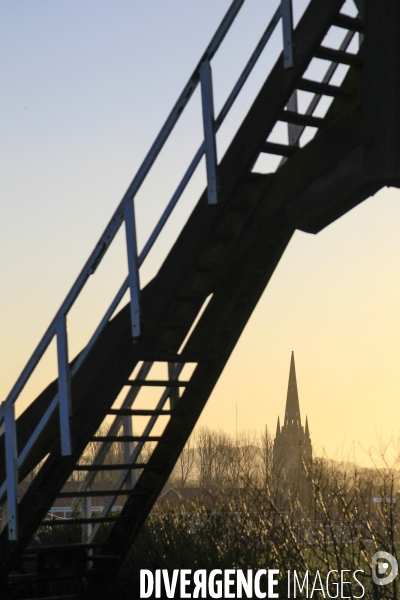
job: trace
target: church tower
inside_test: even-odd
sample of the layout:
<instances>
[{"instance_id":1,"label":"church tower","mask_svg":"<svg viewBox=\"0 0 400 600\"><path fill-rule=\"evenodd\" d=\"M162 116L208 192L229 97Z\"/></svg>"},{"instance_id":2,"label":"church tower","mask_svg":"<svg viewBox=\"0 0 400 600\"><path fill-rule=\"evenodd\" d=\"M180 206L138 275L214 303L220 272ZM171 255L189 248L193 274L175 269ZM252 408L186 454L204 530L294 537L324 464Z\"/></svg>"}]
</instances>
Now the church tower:
<instances>
[{"instance_id":1,"label":"church tower","mask_svg":"<svg viewBox=\"0 0 400 600\"><path fill-rule=\"evenodd\" d=\"M276 480L293 496L297 495L303 501L307 501L310 488L305 472L312 466L312 446L309 432L308 419L306 418L305 428L302 427L295 368L294 354L292 351L285 414L282 427L278 416L276 435L273 448L273 467Z\"/></svg>"}]
</instances>

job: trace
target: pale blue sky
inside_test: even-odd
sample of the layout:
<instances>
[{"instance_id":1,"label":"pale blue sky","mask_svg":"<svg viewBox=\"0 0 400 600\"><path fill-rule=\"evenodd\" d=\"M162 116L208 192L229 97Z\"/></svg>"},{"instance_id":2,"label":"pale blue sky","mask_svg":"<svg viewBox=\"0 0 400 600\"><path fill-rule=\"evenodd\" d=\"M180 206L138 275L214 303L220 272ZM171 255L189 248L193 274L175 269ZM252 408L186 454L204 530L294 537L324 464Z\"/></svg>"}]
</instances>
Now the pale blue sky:
<instances>
[{"instance_id":1,"label":"pale blue sky","mask_svg":"<svg viewBox=\"0 0 400 600\"><path fill-rule=\"evenodd\" d=\"M55 0L18 1L4 0L0 7L0 69L2 83L0 165L0 274L2 285L0 304L0 394L6 395L84 263L228 7L229 0L116 0ZM278 411L282 416L291 349L295 350L302 411L308 413L317 448L325 444L332 454L345 438L373 442L375 428L397 437L400 408L390 423L376 416L373 402L398 404L400 389L397 373L399 275L398 192L384 192L316 237L297 233L255 313L202 418L207 424L235 429L234 405L237 400L242 427L257 428L265 421L274 429ZM196 96L136 203L141 246L201 140L202 128L199 100ZM273 0L248 0L228 39L213 62L215 101L217 113L279 2ZM123 239L118 241L97 280L90 283L86 297L71 318L71 354L77 351L121 282L125 272ZM221 154L279 52L282 33L279 29L218 139ZM204 185L204 172L200 172L142 278L150 277ZM39 391L52 372L52 357L46 363L31 390ZM305 0L294 0L296 19L307 4ZM328 409L332 411L330 433L322 430ZM365 426L360 427L359 414L366 405Z\"/></svg>"}]
</instances>

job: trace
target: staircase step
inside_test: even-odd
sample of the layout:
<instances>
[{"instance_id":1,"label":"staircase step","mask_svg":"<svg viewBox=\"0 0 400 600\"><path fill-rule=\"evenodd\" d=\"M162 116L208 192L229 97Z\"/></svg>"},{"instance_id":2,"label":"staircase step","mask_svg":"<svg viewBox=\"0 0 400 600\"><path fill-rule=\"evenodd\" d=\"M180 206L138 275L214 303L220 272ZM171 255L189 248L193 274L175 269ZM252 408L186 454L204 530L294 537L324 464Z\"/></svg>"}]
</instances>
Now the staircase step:
<instances>
[{"instance_id":1,"label":"staircase step","mask_svg":"<svg viewBox=\"0 0 400 600\"><path fill-rule=\"evenodd\" d=\"M76 543L56 545L47 545L32 547L27 547L26 552L38 554L43 552L69 550L90 549L102 548L105 544L102 542L89 542L85 543Z\"/></svg>"},{"instance_id":2,"label":"staircase step","mask_svg":"<svg viewBox=\"0 0 400 600\"><path fill-rule=\"evenodd\" d=\"M174 321L176 322L171 322L163 323L160 325L160 329L177 330L187 329L189 325L188 322L178 321Z\"/></svg>"},{"instance_id":3,"label":"staircase step","mask_svg":"<svg viewBox=\"0 0 400 600\"><path fill-rule=\"evenodd\" d=\"M320 82L313 81L302 78L300 82L297 87L300 90L313 93L319 95L324 95L333 97L346 96L350 95L349 92L344 92L341 87L328 84Z\"/></svg>"},{"instance_id":4,"label":"staircase step","mask_svg":"<svg viewBox=\"0 0 400 600\"><path fill-rule=\"evenodd\" d=\"M261 152L266 153L273 154L281 156L289 157L299 150L298 146L293 146L274 143L268 142L264 142L262 147Z\"/></svg>"},{"instance_id":5,"label":"staircase step","mask_svg":"<svg viewBox=\"0 0 400 600\"><path fill-rule=\"evenodd\" d=\"M131 409L122 408L118 409L109 409L106 413L112 415L129 416L155 416L172 415L174 411L173 410L159 409Z\"/></svg>"},{"instance_id":6,"label":"staircase step","mask_svg":"<svg viewBox=\"0 0 400 600\"><path fill-rule=\"evenodd\" d=\"M202 273L209 273L213 271L214 271L217 266L217 262L212 262L214 263L203 264L199 264L194 267L194 271Z\"/></svg>"},{"instance_id":7,"label":"staircase step","mask_svg":"<svg viewBox=\"0 0 400 600\"><path fill-rule=\"evenodd\" d=\"M45 581L60 581L70 579L80 579L84 577L91 577L103 574L103 571L98 568L96 569L90 569L80 572L66 572L63 574L57 573L48 573L41 575L34 573L10 575L8 577L9 582L13 584L16 583L33 583ZM74 596L68 596L54 597L52 598L74 598ZM48 596L45 600L49 600Z\"/></svg>"},{"instance_id":8,"label":"staircase step","mask_svg":"<svg viewBox=\"0 0 400 600\"><path fill-rule=\"evenodd\" d=\"M174 388L182 387L186 387L190 385L190 381L170 380L155 380L137 379L132 380L128 380L125 385L129 385L133 387L176 387Z\"/></svg>"},{"instance_id":9,"label":"staircase step","mask_svg":"<svg viewBox=\"0 0 400 600\"><path fill-rule=\"evenodd\" d=\"M96 555L88 555L87 557L87 561L96 561L103 562L101 561L108 562L118 562L122 559L119 555L103 555L100 554Z\"/></svg>"},{"instance_id":10,"label":"staircase step","mask_svg":"<svg viewBox=\"0 0 400 600\"><path fill-rule=\"evenodd\" d=\"M155 469L159 467L149 467L148 463L120 463L116 464L99 464L81 465L77 465L74 467L74 471L104 471L113 470L111 471L130 469L130 470L148 468Z\"/></svg>"},{"instance_id":11,"label":"staircase step","mask_svg":"<svg viewBox=\"0 0 400 600\"><path fill-rule=\"evenodd\" d=\"M127 495L131 494L131 490L123 489L125 490L89 490L61 492L57 494L57 498L64 498L87 497L107 497Z\"/></svg>"},{"instance_id":12,"label":"staircase step","mask_svg":"<svg viewBox=\"0 0 400 600\"><path fill-rule=\"evenodd\" d=\"M212 236L211 241L212 242L229 242L236 238L236 235L232 232L220 232Z\"/></svg>"},{"instance_id":13,"label":"staircase step","mask_svg":"<svg viewBox=\"0 0 400 600\"><path fill-rule=\"evenodd\" d=\"M230 211L236 213L240 213L249 212L252 208L253 210L254 204L250 201L241 199L240 201L237 201L232 204L229 208Z\"/></svg>"},{"instance_id":14,"label":"staircase step","mask_svg":"<svg viewBox=\"0 0 400 600\"><path fill-rule=\"evenodd\" d=\"M319 128L323 125L324 119L317 117L312 116L298 113L293 111L285 110L280 113L278 119L282 121L298 125L306 126L310 126Z\"/></svg>"},{"instance_id":15,"label":"staircase step","mask_svg":"<svg viewBox=\"0 0 400 600\"><path fill-rule=\"evenodd\" d=\"M204 296L203 292L199 291L198 292L194 291L193 292L189 291L184 291L179 294L178 299L179 300L191 301L192 300L203 300Z\"/></svg>"},{"instance_id":16,"label":"staircase step","mask_svg":"<svg viewBox=\"0 0 400 600\"><path fill-rule=\"evenodd\" d=\"M79 594L71 594L73 595L52 596L40 597L36 597L35 600L84 600L84 596ZM32 596L31 598L21 599L24 600L32 600Z\"/></svg>"},{"instance_id":17,"label":"staircase step","mask_svg":"<svg viewBox=\"0 0 400 600\"><path fill-rule=\"evenodd\" d=\"M332 24L338 27L350 30L351 31L362 33L364 32L364 23L360 18L356 17L356 18L346 15L339 13L333 20Z\"/></svg>"},{"instance_id":18,"label":"staircase step","mask_svg":"<svg viewBox=\"0 0 400 600\"><path fill-rule=\"evenodd\" d=\"M117 516L108 516L106 517L100 517L96 518L92 517L84 518L72 518L62 519L46 520L41 523L40 527L50 527L64 525L64 526L77 525L91 524L102 523L115 522L120 518Z\"/></svg>"},{"instance_id":19,"label":"staircase step","mask_svg":"<svg viewBox=\"0 0 400 600\"><path fill-rule=\"evenodd\" d=\"M362 66L362 62L359 56L350 53L321 46L316 51L314 54L314 57L330 61L334 63L339 63L348 65L354 67L358 67Z\"/></svg>"},{"instance_id":20,"label":"staircase step","mask_svg":"<svg viewBox=\"0 0 400 600\"><path fill-rule=\"evenodd\" d=\"M184 356L179 354L165 353L159 352L161 353L153 352L155 353L150 353L143 356L141 360L148 362L158 362L179 363L181 364L198 362L199 360L198 356ZM189 294L180 296L178 298L187 299L196 299L203 298L204 294L197 293Z\"/></svg>"},{"instance_id":21,"label":"staircase step","mask_svg":"<svg viewBox=\"0 0 400 600\"><path fill-rule=\"evenodd\" d=\"M107 555L95 554L93 555L86 555L86 561L91 562L96 560L101 561L116 561L120 560L120 556L114 555ZM38 554L23 554L21 559L28 561L38 560Z\"/></svg>"},{"instance_id":22,"label":"staircase step","mask_svg":"<svg viewBox=\"0 0 400 600\"><path fill-rule=\"evenodd\" d=\"M117 442L158 442L163 438L160 436L132 436L122 435L120 436L95 436L91 438L91 442L108 442L112 443Z\"/></svg>"}]
</instances>

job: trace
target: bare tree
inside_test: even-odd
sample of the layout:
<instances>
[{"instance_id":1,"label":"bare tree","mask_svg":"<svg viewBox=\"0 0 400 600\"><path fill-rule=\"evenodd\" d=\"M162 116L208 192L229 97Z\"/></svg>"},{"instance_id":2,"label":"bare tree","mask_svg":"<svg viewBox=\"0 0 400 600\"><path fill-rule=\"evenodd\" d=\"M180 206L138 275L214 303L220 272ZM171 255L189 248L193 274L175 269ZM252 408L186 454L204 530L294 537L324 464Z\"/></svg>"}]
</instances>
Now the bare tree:
<instances>
[{"instance_id":1,"label":"bare tree","mask_svg":"<svg viewBox=\"0 0 400 600\"><path fill-rule=\"evenodd\" d=\"M260 459L260 452L255 434L243 432L237 438L225 432L212 430L206 427L202 427L195 433L195 447L194 452L198 478L198 484L203 487L223 487L240 488L248 481L256 482Z\"/></svg>"},{"instance_id":2,"label":"bare tree","mask_svg":"<svg viewBox=\"0 0 400 600\"><path fill-rule=\"evenodd\" d=\"M193 436L190 436L184 448L181 453L174 470L174 475L176 479L176 485L179 487L185 487L194 469L195 463L195 450L194 445Z\"/></svg>"},{"instance_id":3,"label":"bare tree","mask_svg":"<svg viewBox=\"0 0 400 600\"><path fill-rule=\"evenodd\" d=\"M261 483L264 485L271 483L272 474L273 470L273 438L267 426L267 424L260 436L259 453L260 457Z\"/></svg>"},{"instance_id":4,"label":"bare tree","mask_svg":"<svg viewBox=\"0 0 400 600\"><path fill-rule=\"evenodd\" d=\"M214 433L207 427L203 427L195 432L196 454L196 464L198 472L198 481L200 486L205 487L211 487L214 482L215 463L216 459Z\"/></svg>"},{"instance_id":5,"label":"bare tree","mask_svg":"<svg viewBox=\"0 0 400 600\"><path fill-rule=\"evenodd\" d=\"M239 469L239 483L240 487L246 486L250 482L257 483L259 478L258 474L260 469L260 458L261 452L255 432L241 432L236 441L237 444Z\"/></svg>"}]
</instances>

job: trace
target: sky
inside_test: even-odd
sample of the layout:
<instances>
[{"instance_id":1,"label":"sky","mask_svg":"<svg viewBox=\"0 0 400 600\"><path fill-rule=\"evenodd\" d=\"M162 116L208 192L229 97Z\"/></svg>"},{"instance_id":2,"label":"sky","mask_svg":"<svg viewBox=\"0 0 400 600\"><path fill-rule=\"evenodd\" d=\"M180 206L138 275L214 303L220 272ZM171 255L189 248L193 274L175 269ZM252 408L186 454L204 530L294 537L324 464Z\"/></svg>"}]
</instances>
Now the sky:
<instances>
[{"instance_id":1,"label":"sky","mask_svg":"<svg viewBox=\"0 0 400 600\"><path fill-rule=\"evenodd\" d=\"M138 0L131 2L120 0L39 0L35 2L3 0L0 7L0 69L2 83L0 161L0 275L2 283L0 302L0 399L5 398L85 262L231 2L224 0ZM338 457L352 452L362 462L366 449L380 440L398 439L400 416L400 378L398 365L400 285L399 191L384 189L316 236L296 232L240 340L201 417L200 424L235 432L237 414L238 428L259 431L265 423L274 432L278 415L283 416L291 350L295 353L301 412L308 415L314 451ZM198 90L150 177L135 200L139 243L141 248L202 139L201 109ZM279 3L271 0L248 0L212 64L216 114ZM69 317L70 355L74 355L85 343L126 275L126 261L123 235L119 234L95 277ZM219 160L281 48L281 29L277 30L217 138ZM203 163L141 273L142 286L151 279L205 186ZM55 347L51 347L17 405L17 413L55 376ZM294 0L295 21L306 7L306 0ZM323 66L316 61L309 69L317 75ZM264 161L260 169L274 169L273 161ZM332 30L332 42L337 43L340 32ZM345 11L355 14L350 0ZM279 141L284 133L279 129L274 134Z\"/></svg>"}]
</instances>

